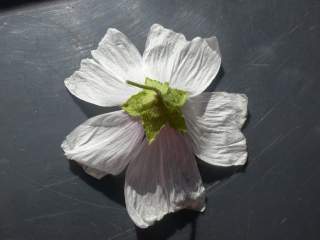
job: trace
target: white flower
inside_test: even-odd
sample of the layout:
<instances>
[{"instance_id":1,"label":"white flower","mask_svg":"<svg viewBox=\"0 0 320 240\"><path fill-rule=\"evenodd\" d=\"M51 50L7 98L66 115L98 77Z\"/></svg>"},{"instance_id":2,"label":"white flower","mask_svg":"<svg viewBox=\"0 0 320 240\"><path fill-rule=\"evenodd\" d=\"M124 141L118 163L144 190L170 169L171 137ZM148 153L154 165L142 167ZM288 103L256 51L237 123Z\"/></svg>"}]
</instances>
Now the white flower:
<instances>
[{"instance_id":1,"label":"white flower","mask_svg":"<svg viewBox=\"0 0 320 240\"><path fill-rule=\"evenodd\" d=\"M188 92L188 98L182 109L187 129L187 133L182 133L169 126L163 128L150 145L146 139L144 130L139 119L131 117L123 110L107 113L91 118L79 126L68 135L62 145L67 157L80 163L88 174L100 178L107 174L118 174L127 167L124 192L128 213L137 226L144 228L161 219L166 214L185 208L203 211L205 207L204 189L196 162L195 156L212 165L224 166L243 165L247 160L246 141L240 130L246 119L247 109L247 99L245 95L220 92L203 92L214 79L220 68L221 60L217 39L213 37L206 39L197 37L188 42L182 34L176 33L155 23L151 28L147 40L143 57L125 35L115 29L109 29L96 50L92 51L92 59L82 60L80 69L65 81L65 85L72 94L85 101L101 106L120 106L141 90L127 84L126 79L143 85L146 77L163 82L168 82L171 87Z\"/></svg>"}]
</instances>

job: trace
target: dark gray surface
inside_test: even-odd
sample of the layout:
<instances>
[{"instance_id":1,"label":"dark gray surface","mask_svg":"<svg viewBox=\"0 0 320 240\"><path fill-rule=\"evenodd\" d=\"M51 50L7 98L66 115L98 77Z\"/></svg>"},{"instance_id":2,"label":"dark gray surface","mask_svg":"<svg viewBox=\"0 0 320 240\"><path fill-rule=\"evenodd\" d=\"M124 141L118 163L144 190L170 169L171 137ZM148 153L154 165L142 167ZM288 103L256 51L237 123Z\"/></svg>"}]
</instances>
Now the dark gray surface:
<instances>
[{"instance_id":1,"label":"dark gray surface","mask_svg":"<svg viewBox=\"0 0 320 240\"><path fill-rule=\"evenodd\" d=\"M112 1L100 0L90 1L80 0L76 1L30 1L6 1L1 3L0 24L0 198L0 239L176 239L261 240L265 239L282 240L306 239L312 240L320 239L320 195L319 191L320 167L320 2L316 0L244 0L162 1L148 0L138 1L126 0ZM249 162L245 170L232 175L237 169L222 169L199 165L207 188L207 211L203 214L184 211L165 218L161 223L147 230L136 229L126 213L123 201L123 177L108 177L100 181L88 177L75 165L70 165L63 155L60 145L65 136L75 127L89 117L105 111L72 98L64 87L63 80L77 69L81 59L88 56L90 50L95 48L109 26L114 27L124 32L142 52L149 26L156 22L183 33L188 37L216 35L219 39L223 60L223 67L218 80L210 89L248 94L250 118L244 130L247 137L249 150Z\"/></svg>"}]
</instances>

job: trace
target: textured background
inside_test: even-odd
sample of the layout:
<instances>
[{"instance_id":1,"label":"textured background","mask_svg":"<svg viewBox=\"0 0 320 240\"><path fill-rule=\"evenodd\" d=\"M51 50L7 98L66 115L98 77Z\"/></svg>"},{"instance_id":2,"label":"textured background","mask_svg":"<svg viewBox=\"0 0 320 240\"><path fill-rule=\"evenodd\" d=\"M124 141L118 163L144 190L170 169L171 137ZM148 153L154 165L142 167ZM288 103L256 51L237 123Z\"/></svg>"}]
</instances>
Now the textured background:
<instances>
[{"instance_id":1,"label":"textured background","mask_svg":"<svg viewBox=\"0 0 320 240\"><path fill-rule=\"evenodd\" d=\"M0 239L80 239L137 239L262 240L266 239L281 240L307 239L316 240L320 238L320 194L319 190L320 168L320 0L204 0L198 1L182 0L176 1L134 0L23 1L1 1L0 8ZM123 31L142 52L149 26L155 22L183 33L190 39L198 35L208 37L213 34L219 38L223 61L223 66L218 78L210 89L248 94L250 117L244 129L249 149L249 163L244 169L227 169L210 167L200 164L200 169L207 187L207 211L203 214L185 211L166 217L162 222L146 230L140 230L134 227L126 212L123 196L123 176L107 177L100 181L85 175L79 167L68 162L59 146L67 133L87 118L106 111L72 98L64 87L63 80L77 69L82 58L89 56L90 50L95 48L109 26Z\"/></svg>"}]
</instances>

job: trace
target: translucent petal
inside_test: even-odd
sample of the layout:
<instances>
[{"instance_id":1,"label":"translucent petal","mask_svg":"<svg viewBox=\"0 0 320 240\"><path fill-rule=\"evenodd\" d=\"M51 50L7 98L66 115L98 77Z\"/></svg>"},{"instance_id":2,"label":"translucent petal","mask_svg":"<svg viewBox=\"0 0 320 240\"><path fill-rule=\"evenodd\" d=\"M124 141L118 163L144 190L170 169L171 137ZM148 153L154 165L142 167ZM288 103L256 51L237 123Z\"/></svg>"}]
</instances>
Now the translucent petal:
<instances>
[{"instance_id":1,"label":"translucent petal","mask_svg":"<svg viewBox=\"0 0 320 240\"><path fill-rule=\"evenodd\" d=\"M191 41L187 41L183 35L163 27L158 24L154 24L151 28L147 39L146 46L143 57L145 76L164 82L168 81L171 87L181 89L189 92L191 96L197 95L204 91L208 87L219 71L221 60L217 39L214 37L206 39L198 37L195 38Z\"/></svg>"},{"instance_id":2,"label":"translucent petal","mask_svg":"<svg viewBox=\"0 0 320 240\"><path fill-rule=\"evenodd\" d=\"M91 175L97 178L101 178L103 176L103 172L106 174L119 174L127 165L130 160L135 158L141 149L141 142L143 141L144 133L142 128L138 122L132 120L127 114L122 111L116 111L94 117L88 120L79 126L68 135L62 145L65 154L69 159L74 160L83 165L85 170Z\"/></svg>"},{"instance_id":3,"label":"translucent petal","mask_svg":"<svg viewBox=\"0 0 320 240\"><path fill-rule=\"evenodd\" d=\"M85 59L81 61L80 69L71 76L65 80L65 85L72 94L85 101L101 106L115 106L120 105L128 99L132 95L138 92L138 89L131 87L126 84L126 80L131 80L137 82L143 82L144 78L142 68L142 59L140 54L136 48L124 34L115 29L110 28L99 44L98 48L92 52L92 59Z\"/></svg>"},{"instance_id":4,"label":"translucent petal","mask_svg":"<svg viewBox=\"0 0 320 240\"><path fill-rule=\"evenodd\" d=\"M156 221L162 219L164 215L184 208L188 208L203 211L204 209L204 190L201 179L189 140L186 136L168 127L164 127L161 131L155 141L150 145L145 144L144 148L136 159L129 164L126 174L125 189L125 197L127 209L130 216L138 227L145 228L151 225Z\"/></svg>"},{"instance_id":5,"label":"translucent petal","mask_svg":"<svg viewBox=\"0 0 320 240\"><path fill-rule=\"evenodd\" d=\"M235 94L220 92L206 92L189 99L183 109L186 121L188 132L192 140L194 152L200 159L210 164L222 166L243 165L247 159L247 153L246 140L241 131L241 128L246 120L247 112L247 97L243 94Z\"/></svg>"}]
</instances>

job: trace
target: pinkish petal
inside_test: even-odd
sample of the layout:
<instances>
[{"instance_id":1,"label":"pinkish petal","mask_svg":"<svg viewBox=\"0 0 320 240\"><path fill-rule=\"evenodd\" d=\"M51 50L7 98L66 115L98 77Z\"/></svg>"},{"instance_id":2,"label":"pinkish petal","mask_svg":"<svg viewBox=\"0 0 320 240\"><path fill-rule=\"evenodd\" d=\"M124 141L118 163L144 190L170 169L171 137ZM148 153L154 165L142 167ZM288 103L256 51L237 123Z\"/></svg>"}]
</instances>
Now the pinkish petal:
<instances>
[{"instance_id":1,"label":"pinkish petal","mask_svg":"<svg viewBox=\"0 0 320 240\"><path fill-rule=\"evenodd\" d=\"M205 209L204 194L204 189L194 155L188 138L184 135L177 132L173 128L165 127L161 131L154 142L149 146L146 142L144 147L137 158L129 164L126 174L125 189L125 197L127 209L130 216L138 227L145 228L153 224L157 221L161 219L167 214L185 208L193 209L201 211Z\"/></svg>"}]
</instances>

